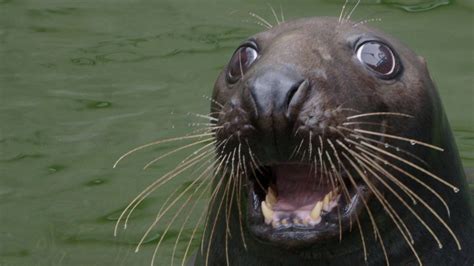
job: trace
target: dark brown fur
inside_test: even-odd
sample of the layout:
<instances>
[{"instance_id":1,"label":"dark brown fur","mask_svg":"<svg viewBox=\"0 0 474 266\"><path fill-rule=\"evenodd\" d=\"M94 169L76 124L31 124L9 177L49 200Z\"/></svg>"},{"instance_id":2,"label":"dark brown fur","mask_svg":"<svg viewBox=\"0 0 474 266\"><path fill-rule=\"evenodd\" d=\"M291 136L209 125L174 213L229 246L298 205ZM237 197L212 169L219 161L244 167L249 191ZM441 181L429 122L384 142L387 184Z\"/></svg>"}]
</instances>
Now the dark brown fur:
<instances>
[{"instance_id":1,"label":"dark brown fur","mask_svg":"<svg viewBox=\"0 0 474 266\"><path fill-rule=\"evenodd\" d=\"M341 126L347 117L354 114L347 111L353 109L360 113L385 112L408 114L414 117L409 119L393 116L371 117L364 120L375 123L385 123L390 129L390 134L431 144L443 148L443 152L399 140L390 140L390 144L416 155L426 162L428 170L459 189L458 193L430 177L414 170L405 164L397 163L399 167L416 175L430 186L446 200L451 212L449 218L444 207L431 193L415 182L388 167L386 169L427 202L447 223L461 243L462 249L458 250L455 240L422 204L412 206L436 233L443 244L443 249L439 249L426 230L391 193L378 184L384 196L402 218L412 233L415 242L414 246L422 262L428 265L473 265L473 222L466 182L455 143L439 97L423 59L397 40L379 31L347 21L340 22L334 18L307 18L284 23L252 37L258 45L260 55L258 59L236 84L229 84L225 77L227 69L223 70L216 82L212 98L219 104L213 104L212 111L218 125L224 128L217 131L217 141L229 141L225 146L217 150L224 153L234 150L240 144L247 142L255 156L263 163L268 164L284 161L299 160L289 156L303 139L306 147L311 144L315 151L319 146L317 135L335 141L341 138L341 133L333 129ZM211 206L207 227L217 219L217 225L212 235L207 229L204 242L205 248L212 238L209 257L199 251L195 259L195 266L207 264L212 265L225 265L227 260L233 265L361 265L365 264L378 265L385 263L383 252L372 232L372 226L367 213L362 210L358 214L366 237L368 258L365 263L360 237L355 225L344 227L343 238L339 241L337 233L316 234L299 246L297 238L295 243L286 243L280 239L257 235L250 229L253 217L243 216L246 250L242 244L237 203L231 203L230 237L226 237L226 219L224 211L218 212L217 205L226 195L221 190ZM363 40L374 40L383 42L392 48L399 57L402 69L399 75L392 79L380 79L360 64L354 54L355 46ZM383 238L390 262L394 265L417 263L407 244L374 195L367 197ZM277 87L288 79L307 79L310 85L304 92L297 92L294 106L282 108L279 104ZM244 207L244 214L251 206L245 192L239 199ZM249 153L246 145L242 145L242 153ZM315 137L310 141L306 138L310 134ZM407 160L414 161L410 157L399 155Z\"/></svg>"}]
</instances>

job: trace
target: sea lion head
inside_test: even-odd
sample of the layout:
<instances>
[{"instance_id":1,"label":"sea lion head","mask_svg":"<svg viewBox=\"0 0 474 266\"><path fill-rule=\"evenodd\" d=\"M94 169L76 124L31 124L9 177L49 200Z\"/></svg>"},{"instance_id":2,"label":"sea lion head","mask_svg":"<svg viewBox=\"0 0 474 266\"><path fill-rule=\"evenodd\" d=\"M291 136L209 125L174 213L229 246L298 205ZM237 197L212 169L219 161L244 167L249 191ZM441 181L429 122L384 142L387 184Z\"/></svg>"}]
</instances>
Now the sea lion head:
<instances>
[{"instance_id":1,"label":"sea lion head","mask_svg":"<svg viewBox=\"0 0 474 266\"><path fill-rule=\"evenodd\" d=\"M453 165L460 165L438 96L423 59L397 40L379 31L353 22L324 18L306 18L284 23L248 38L236 50L216 81L213 93L212 115L215 123L218 157L226 167L224 176L245 192L239 194L240 205L233 212L244 224L242 228L261 242L286 249L299 249L323 245L326 241L341 238L354 224L358 223L362 214L369 212L369 220L376 220L380 216L389 214L400 227L406 226L397 220L410 211L398 197L407 202L416 196L422 199L439 215L446 212L447 203L441 204L439 200L464 186L455 176L439 176L439 170L430 164L442 161L443 156L431 154L444 152L452 156ZM428 222L410 217L426 224L441 223L434 217ZM414 183L424 188L413 193ZM375 201L381 207L371 213ZM451 243L459 242L453 232ZM424 206L420 211L429 213Z\"/></svg>"}]
</instances>

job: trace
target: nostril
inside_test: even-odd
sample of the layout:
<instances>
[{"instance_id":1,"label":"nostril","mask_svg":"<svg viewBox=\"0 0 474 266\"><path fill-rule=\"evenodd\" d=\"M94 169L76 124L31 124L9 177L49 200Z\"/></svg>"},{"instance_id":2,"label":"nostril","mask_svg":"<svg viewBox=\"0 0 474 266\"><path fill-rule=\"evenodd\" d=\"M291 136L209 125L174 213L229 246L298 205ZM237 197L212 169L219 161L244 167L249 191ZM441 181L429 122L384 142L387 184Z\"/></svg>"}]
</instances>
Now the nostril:
<instances>
[{"instance_id":1,"label":"nostril","mask_svg":"<svg viewBox=\"0 0 474 266\"><path fill-rule=\"evenodd\" d=\"M286 101L286 107L288 108L294 96L300 87L303 82L305 82L305 80L301 80L301 81L294 84L290 89L287 94Z\"/></svg>"},{"instance_id":2,"label":"nostril","mask_svg":"<svg viewBox=\"0 0 474 266\"><path fill-rule=\"evenodd\" d=\"M309 81L307 80L302 80L302 81L295 83L295 85L289 90L287 95L286 116L288 118L292 117L297 111L305 100L306 97L308 93L309 87Z\"/></svg>"}]
</instances>

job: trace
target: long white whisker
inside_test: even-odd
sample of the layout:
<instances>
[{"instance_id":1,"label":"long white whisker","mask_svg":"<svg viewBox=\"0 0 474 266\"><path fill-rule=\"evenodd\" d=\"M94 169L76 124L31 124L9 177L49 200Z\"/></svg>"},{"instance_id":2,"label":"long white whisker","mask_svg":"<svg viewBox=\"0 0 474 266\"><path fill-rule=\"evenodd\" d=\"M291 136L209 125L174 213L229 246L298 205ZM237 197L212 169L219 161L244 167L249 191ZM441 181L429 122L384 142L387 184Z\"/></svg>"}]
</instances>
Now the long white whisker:
<instances>
[{"instance_id":1,"label":"long white whisker","mask_svg":"<svg viewBox=\"0 0 474 266\"><path fill-rule=\"evenodd\" d=\"M453 189L453 191L457 193L460 189L441 178L427 170L398 156L383 150L368 143L363 141L359 143L370 148L377 151L389 156L402 162L424 173L429 176L430 176L439 182Z\"/></svg>"},{"instance_id":2,"label":"long white whisker","mask_svg":"<svg viewBox=\"0 0 474 266\"><path fill-rule=\"evenodd\" d=\"M339 17L338 22L341 23L345 9L346 9L346 5L348 4L348 0L345 0L345 2L342 7Z\"/></svg>"},{"instance_id":3,"label":"long white whisker","mask_svg":"<svg viewBox=\"0 0 474 266\"><path fill-rule=\"evenodd\" d=\"M394 139L401 140L407 142L408 142L412 145L418 144L432 149L440 151L444 151L444 149L440 148L440 147L423 142L416 140L408 138L398 136L389 134L376 132L372 131L364 130L356 128L357 129L351 129L343 127L337 127L346 130L353 131L357 133L361 133L366 134L380 136Z\"/></svg>"},{"instance_id":4,"label":"long white whisker","mask_svg":"<svg viewBox=\"0 0 474 266\"><path fill-rule=\"evenodd\" d=\"M215 138L210 138L200 141L194 142L190 144L183 146L164 154L154 159L146 164L143 168L144 170L146 169L153 164L162 159L170 155L187 148L200 144L213 140ZM215 140L210 143L212 145L216 143L216 141Z\"/></svg>"},{"instance_id":5,"label":"long white whisker","mask_svg":"<svg viewBox=\"0 0 474 266\"><path fill-rule=\"evenodd\" d=\"M270 28L271 28L274 26L266 20L260 16L252 12L249 12L249 15L253 17L258 19L259 20L266 26Z\"/></svg>"},{"instance_id":6,"label":"long white whisker","mask_svg":"<svg viewBox=\"0 0 474 266\"><path fill-rule=\"evenodd\" d=\"M276 13L274 8L268 3L268 7L269 6L274 17L277 24L278 25L282 23L280 22L278 17Z\"/></svg>"},{"instance_id":7,"label":"long white whisker","mask_svg":"<svg viewBox=\"0 0 474 266\"><path fill-rule=\"evenodd\" d=\"M143 149L148 147L160 144L165 143L176 141L185 140L195 138L199 138L208 136L212 136L215 134L213 133L206 133L204 134L194 135L178 137L167 139L155 141L147 144L142 145L133 149L119 157L115 163L114 162L113 169L114 167L115 169L119 162L128 156L135 152Z\"/></svg>"},{"instance_id":8,"label":"long white whisker","mask_svg":"<svg viewBox=\"0 0 474 266\"><path fill-rule=\"evenodd\" d=\"M363 117L374 116L397 116L410 118L414 118L414 116L408 114L393 112L375 112L371 113L366 113L350 116L346 118L346 120L350 120Z\"/></svg>"},{"instance_id":9,"label":"long white whisker","mask_svg":"<svg viewBox=\"0 0 474 266\"><path fill-rule=\"evenodd\" d=\"M362 1L358 0L357 2L348 15L345 19L345 21L349 21L353 13L356 9L360 3Z\"/></svg>"},{"instance_id":10,"label":"long white whisker","mask_svg":"<svg viewBox=\"0 0 474 266\"><path fill-rule=\"evenodd\" d=\"M168 206L167 208L160 213L158 215L155 220L149 227L140 240L135 250L137 252L145 239L151 231L158 223L161 219L186 193L189 190L207 174L212 168L215 164L216 163L212 163L209 167L204 170L202 174L195 178L193 182L186 187ZM197 188L199 188L206 182L201 182L198 186ZM164 235L162 235L163 239Z\"/></svg>"},{"instance_id":11,"label":"long white whisker","mask_svg":"<svg viewBox=\"0 0 474 266\"><path fill-rule=\"evenodd\" d=\"M345 140L357 146L356 149L357 149L364 153L363 155L369 156L389 166L399 172L410 178L412 180L416 182L421 185L428 190L441 201L445 208L448 216L450 216L450 211L449 207L443 197L437 192L427 184L421 180L410 173L395 165L389 162L385 159L372 153L365 149L367 148L356 142L354 142L350 140ZM388 175L388 170L387 173Z\"/></svg>"}]
</instances>

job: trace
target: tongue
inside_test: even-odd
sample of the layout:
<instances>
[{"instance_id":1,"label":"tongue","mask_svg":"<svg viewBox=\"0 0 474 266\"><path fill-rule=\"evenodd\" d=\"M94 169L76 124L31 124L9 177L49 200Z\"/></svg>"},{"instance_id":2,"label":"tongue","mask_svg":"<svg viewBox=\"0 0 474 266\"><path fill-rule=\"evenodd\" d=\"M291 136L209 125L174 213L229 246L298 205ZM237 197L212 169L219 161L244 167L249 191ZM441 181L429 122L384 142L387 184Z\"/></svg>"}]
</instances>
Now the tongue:
<instances>
[{"instance_id":1,"label":"tongue","mask_svg":"<svg viewBox=\"0 0 474 266\"><path fill-rule=\"evenodd\" d=\"M316 175L314 167L310 167L309 165L287 164L273 167L274 175L276 179L277 203L274 205L273 210L280 211L312 210L316 202L322 200L325 195L331 190L330 186L324 182L320 182L322 177L318 174Z\"/></svg>"}]
</instances>

